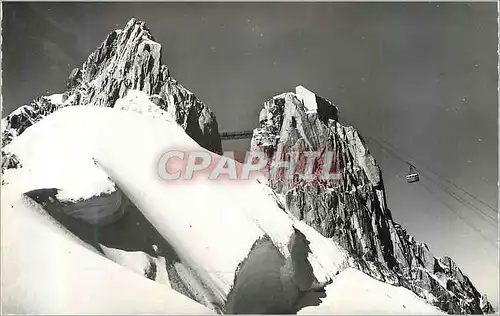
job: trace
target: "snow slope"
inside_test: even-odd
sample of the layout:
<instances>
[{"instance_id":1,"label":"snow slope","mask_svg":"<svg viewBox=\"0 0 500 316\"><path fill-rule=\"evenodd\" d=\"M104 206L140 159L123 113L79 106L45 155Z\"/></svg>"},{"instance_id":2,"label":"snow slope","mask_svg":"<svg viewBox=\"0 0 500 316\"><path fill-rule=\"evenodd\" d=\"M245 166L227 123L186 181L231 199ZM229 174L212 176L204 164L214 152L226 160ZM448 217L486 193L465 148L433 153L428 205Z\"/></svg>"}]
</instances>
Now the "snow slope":
<instances>
[{"instance_id":1,"label":"snow slope","mask_svg":"<svg viewBox=\"0 0 500 316\"><path fill-rule=\"evenodd\" d=\"M139 251L127 251L119 249L111 248L101 245L101 247L106 257L119 264L132 270L140 275L144 276L144 272L150 270L154 264L156 277L155 281L161 284L163 284L171 288L166 267L165 257L154 258L143 252Z\"/></svg>"},{"instance_id":2,"label":"snow slope","mask_svg":"<svg viewBox=\"0 0 500 316\"><path fill-rule=\"evenodd\" d=\"M223 306L232 287L239 264L244 261L255 241L268 235L284 257L290 257L288 245L294 233L293 218L278 208L274 200L259 182L253 181L234 182L209 180L203 175L192 180L162 181L158 176L156 163L162 153L169 150L206 151L190 138L179 125L136 113L107 108L81 107L62 108L28 129L4 149L18 156L24 168L6 170L6 182L15 182L20 193L39 188L56 188L63 192L71 192L65 196L76 200L106 193L116 185L123 191L168 242L178 251L179 255L199 276L207 289L208 300L217 306ZM345 258L342 250L330 242L330 252L336 252L337 263L330 257L309 256L316 280L324 283L335 274ZM313 242L321 236L312 229L302 232ZM215 159L221 156L210 153ZM252 203L246 202L252 195Z\"/></svg>"},{"instance_id":3,"label":"snow slope","mask_svg":"<svg viewBox=\"0 0 500 316\"><path fill-rule=\"evenodd\" d=\"M142 313L151 314L211 314L211 310L164 286L149 280L103 257L83 245L73 236L54 223L47 214L30 200L19 196L13 183L2 187L2 309L2 313L69 314L89 314L93 313L124 314Z\"/></svg>"},{"instance_id":4,"label":"snow slope","mask_svg":"<svg viewBox=\"0 0 500 316\"><path fill-rule=\"evenodd\" d=\"M175 112L172 113L173 106L167 109L172 111L168 112L162 109L151 101L149 96L145 93L139 90L129 90L125 96L117 100L114 106L114 108L128 111L132 111L138 113L151 116L151 117L164 120L175 122ZM158 98L160 96L154 96Z\"/></svg>"},{"instance_id":5,"label":"snow slope","mask_svg":"<svg viewBox=\"0 0 500 316\"><path fill-rule=\"evenodd\" d=\"M251 297L261 302L258 298L274 295L281 305L272 307L274 311L290 311L302 294L334 278L346 266L347 254L335 242L322 236L315 230L278 207L275 194L257 180L239 181L216 181L202 175L189 180L163 181L158 174L158 160L163 153L170 150L183 150L187 152L206 151L187 135L183 128L174 122L119 109L75 106L58 110L13 139L4 149L20 158L22 168L5 170L9 201L2 200L2 228L8 227L2 239L2 275L8 275L1 283L8 300L2 303L10 308L25 308L28 312L67 313L114 312L118 313L197 312L205 310L186 298L178 299L168 286L168 276L159 276L161 285L138 276L146 263L141 255L104 248L104 254L121 266L82 246L82 242L56 225L49 218L34 212L35 206L28 207L19 200L26 190L55 188L63 192L66 199L82 200L108 193L110 189L119 188L173 248L187 267L194 272L204 299L199 300L213 310L223 312L229 306L231 312L242 312L240 301ZM274 253L273 266L262 266L266 253ZM261 240L269 240L265 248L255 249ZM63 294L49 298L45 294L54 292ZM366 275L367 280L360 278L361 285L372 280ZM266 311L269 306L262 306L256 312ZM209 153L215 161L221 156ZM400 304L398 300L390 299L391 304ZM134 304L138 299L147 306ZM240 267L247 273L239 276ZM15 272L22 267L23 273Z\"/></svg>"},{"instance_id":6,"label":"snow slope","mask_svg":"<svg viewBox=\"0 0 500 316\"><path fill-rule=\"evenodd\" d=\"M317 306L311 306L303 308L298 314L310 315L321 314L379 315L383 314L400 315L406 314L421 315L441 315L445 313L434 307L428 304L410 291L402 287L397 287L374 279L360 271L352 268L347 268L338 275L330 285L326 286L325 290L326 298Z\"/></svg>"}]
</instances>

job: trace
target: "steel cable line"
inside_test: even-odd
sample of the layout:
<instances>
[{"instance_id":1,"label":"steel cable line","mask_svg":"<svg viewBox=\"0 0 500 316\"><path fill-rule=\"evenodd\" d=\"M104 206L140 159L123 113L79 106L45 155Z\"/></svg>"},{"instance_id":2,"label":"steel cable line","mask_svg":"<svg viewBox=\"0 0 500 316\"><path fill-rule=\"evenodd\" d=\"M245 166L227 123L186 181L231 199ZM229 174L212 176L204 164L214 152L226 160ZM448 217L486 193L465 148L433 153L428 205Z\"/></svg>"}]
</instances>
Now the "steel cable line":
<instances>
[{"instance_id":1,"label":"steel cable line","mask_svg":"<svg viewBox=\"0 0 500 316\"><path fill-rule=\"evenodd\" d=\"M489 223L495 225L497 224L498 218L493 217L476 206L469 201L458 195L449 189L449 188L434 180L422 170L420 170L423 175L426 176L428 180L432 182L438 186L452 197L454 198L467 208L479 215ZM367 137L372 140L388 153L405 163L409 163L402 158L393 150L383 145L376 140L371 137Z\"/></svg>"},{"instance_id":2,"label":"steel cable line","mask_svg":"<svg viewBox=\"0 0 500 316\"><path fill-rule=\"evenodd\" d=\"M488 223L496 226L499 220L490 216L482 210L467 200L453 192L447 187L438 181L434 181L434 179L425 173L424 175L426 178L444 191L464 206L479 215L484 220ZM488 243L496 247L496 245L490 240L475 226L467 219L462 215L455 211L446 203L439 198L426 186L422 183L420 183L423 187L443 204L452 212L466 224L488 241ZM406 164L410 162L403 158L398 154L397 154L393 146L388 145L384 145L376 139L368 136L367 139L371 139L375 143L382 149L395 158ZM428 168L427 169L431 172L439 176L439 175ZM347 124L352 125L343 118L342 118ZM466 205L466 204L470 205L472 209Z\"/></svg>"},{"instance_id":3,"label":"steel cable line","mask_svg":"<svg viewBox=\"0 0 500 316\"><path fill-rule=\"evenodd\" d=\"M481 217L488 223L496 226L498 219L493 217L486 213L481 209L476 206L455 193L449 189L449 188L430 177L426 172L421 170L422 175L423 175L431 182L438 186L444 191L454 198L464 206L473 211L477 210L479 213L475 212L479 215L483 215ZM389 154L391 154L395 157L404 162L406 162L398 156L398 155L391 150L387 150L385 147L381 147ZM465 204L468 204L475 209L471 209Z\"/></svg>"},{"instance_id":4,"label":"steel cable line","mask_svg":"<svg viewBox=\"0 0 500 316\"><path fill-rule=\"evenodd\" d=\"M467 195L480 203L489 209L498 214L498 209L496 209L485 202L473 194L469 192L451 180L439 173L433 170L424 164L419 164L429 171L437 176L455 187L466 194ZM393 149L394 149L394 146L387 142L382 140L382 142Z\"/></svg>"},{"instance_id":5,"label":"steel cable line","mask_svg":"<svg viewBox=\"0 0 500 316\"><path fill-rule=\"evenodd\" d=\"M422 182L418 183L431 195L442 204L454 215L458 218L462 220L463 222L477 233L491 245L496 248L497 244L489 239L484 233L461 214L457 211L441 198L438 196ZM449 192L446 187L442 184L438 182L434 182L429 176L423 173L424 177L432 183L438 186L449 194ZM396 156L395 154L390 152L386 150L387 153L395 158ZM461 203L464 204L460 200L456 199ZM401 181L400 177L396 177ZM486 221L490 224L492 222Z\"/></svg>"},{"instance_id":6,"label":"steel cable line","mask_svg":"<svg viewBox=\"0 0 500 316\"><path fill-rule=\"evenodd\" d=\"M476 214L481 214L483 218L487 222L496 226L497 224L498 219L490 216L489 214L484 212L484 211L455 193L449 190L449 188L440 183L436 181L436 182L432 181L431 177L424 172L421 173L430 181L434 183L465 206L467 207L468 206L464 204L467 204L469 205L479 212L479 213Z\"/></svg>"},{"instance_id":7,"label":"steel cable line","mask_svg":"<svg viewBox=\"0 0 500 316\"><path fill-rule=\"evenodd\" d=\"M447 182L466 194L486 207L491 210L496 214L498 214L498 210L488 204L473 194L469 192L451 180L439 173L433 170L426 165L418 163L430 172L434 174L438 177ZM381 147L383 147L386 151L391 152L397 158L403 162L408 163L410 162L404 159L399 155L395 153L395 147L388 142L383 140L378 141L376 138L369 136L365 137L371 140L376 143ZM345 118L338 116L348 124L351 125ZM479 209L468 201L464 200L470 205L472 205L475 209ZM487 215L484 216L494 219ZM495 221L499 220L496 217ZM480 211L484 214L482 210ZM384 143L385 145L381 144Z\"/></svg>"},{"instance_id":8,"label":"steel cable line","mask_svg":"<svg viewBox=\"0 0 500 316\"><path fill-rule=\"evenodd\" d=\"M476 213L485 219L488 223L496 225L498 218L493 217L476 206L469 201L458 195L452 191L447 187L438 182L433 180L429 175L426 175L426 171L420 170L423 175L427 177L428 180L434 183L466 207L472 211ZM388 153L405 163L409 163L402 158L393 150L381 144L376 140L371 137L368 137L376 143L383 149ZM466 206L469 205L470 207Z\"/></svg>"},{"instance_id":9,"label":"steel cable line","mask_svg":"<svg viewBox=\"0 0 500 316\"><path fill-rule=\"evenodd\" d=\"M431 190L423 183L420 183L421 186L425 188L428 192L444 205L448 210L460 219L468 226L472 229L478 234L486 241L492 246L496 249L498 246L498 240L496 243L491 241L482 231L472 224L464 217L461 214L454 210L455 209L447 204L444 200L440 198Z\"/></svg>"}]
</instances>

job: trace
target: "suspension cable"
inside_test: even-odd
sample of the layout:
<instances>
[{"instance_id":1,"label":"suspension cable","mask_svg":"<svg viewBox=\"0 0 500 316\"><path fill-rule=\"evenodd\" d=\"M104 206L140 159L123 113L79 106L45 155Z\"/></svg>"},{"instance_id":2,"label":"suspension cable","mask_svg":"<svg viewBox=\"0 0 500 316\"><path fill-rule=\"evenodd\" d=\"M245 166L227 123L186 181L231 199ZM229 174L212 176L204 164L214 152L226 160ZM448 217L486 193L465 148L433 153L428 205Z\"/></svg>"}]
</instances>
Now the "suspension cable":
<instances>
[{"instance_id":1,"label":"suspension cable","mask_svg":"<svg viewBox=\"0 0 500 316\"><path fill-rule=\"evenodd\" d=\"M441 179L452 185L470 197L482 204L495 213L498 214L498 210L493 207L482 200L473 194L469 192L451 180L424 164L419 164L430 172L434 174ZM395 147L388 142L383 140L378 140L375 138L370 136L366 136L366 138L371 140L403 162L408 164L414 165L414 164L403 158L395 152ZM350 125L352 125L344 118L339 116L343 121ZM473 205L473 204L466 200L468 204ZM474 205L473 207L477 209Z\"/></svg>"},{"instance_id":2,"label":"suspension cable","mask_svg":"<svg viewBox=\"0 0 500 316\"><path fill-rule=\"evenodd\" d=\"M477 233L491 245L496 248L498 246L488 238L483 232L457 211L441 198L438 196L422 182L420 180L419 184L431 195L442 204L444 205L446 209L464 222L468 226L472 229ZM448 188L441 183L434 181L427 174L423 173L424 177L432 183L437 186L438 186L449 194L455 194L448 190ZM495 226L495 224L488 220L486 222ZM397 176L400 181L404 180ZM461 203L463 204L460 199L456 199ZM388 151L385 151L390 155L392 154ZM394 154L391 155L395 158ZM492 218L487 217L490 219Z\"/></svg>"}]
</instances>

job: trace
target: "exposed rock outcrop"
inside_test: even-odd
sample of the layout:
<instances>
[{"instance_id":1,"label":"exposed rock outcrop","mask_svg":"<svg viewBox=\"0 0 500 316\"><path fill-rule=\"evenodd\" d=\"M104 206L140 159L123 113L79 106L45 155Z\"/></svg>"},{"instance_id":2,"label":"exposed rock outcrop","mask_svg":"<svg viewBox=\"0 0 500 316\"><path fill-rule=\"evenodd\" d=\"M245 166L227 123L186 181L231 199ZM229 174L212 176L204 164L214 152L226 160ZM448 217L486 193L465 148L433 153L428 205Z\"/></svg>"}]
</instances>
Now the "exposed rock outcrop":
<instances>
[{"instance_id":1,"label":"exposed rock outcrop","mask_svg":"<svg viewBox=\"0 0 500 316\"><path fill-rule=\"evenodd\" d=\"M1 120L2 136L2 147L3 147L10 143L13 137L15 137L23 133L26 129L46 116L54 112L61 107L61 104L54 103L47 97L39 97L28 105L21 106L3 119Z\"/></svg>"},{"instance_id":2,"label":"exposed rock outcrop","mask_svg":"<svg viewBox=\"0 0 500 316\"><path fill-rule=\"evenodd\" d=\"M2 163L1 167L2 169L2 173L7 169L22 167L22 165L16 155L2 150L1 153L2 159Z\"/></svg>"},{"instance_id":3,"label":"exposed rock outcrop","mask_svg":"<svg viewBox=\"0 0 500 316\"><path fill-rule=\"evenodd\" d=\"M416 241L399 225L392 220L391 212L386 205L385 192L381 172L359 133L352 126L343 126L338 121L337 106L300 86L295 91L279 95L266 102L259 118L260 127L254 130L251 146L251 150L261 150L274 160L269 166L269 185L284 198L286 209L324 235L337 241L355 258L354 266L382 281L406 287L430 303L449 313L486 313L491 311L491 306L450 258L438 258L433 255L426 244ZM339 177L325 180L319 177L304 179L299 176L285 177L283 168L276 164L276 160L292 160L289 154L313 151L322 153L313 167L313 175L327 152L333 152L330 170ZM300 155L297 162L296 166L300 166Z\"/></svg>"},{"instance_id":4,"label":"exposed rock outcrop","mask_svg":"<svg viewBox=\"0 0 500 316\"><path fill-rule=\"evenodd\" d=\"M23 133L25 129L49 114L64 106L83 105L114 107L117 100L125 96L129 90L139 90L151 96L153 102L162 109L173 114L175 119L186 131L190 136L202 146L216 153L221 153L221 145L216 118L212 111L193 94L171 77L169 69L161 62L161 45L155 41L149 30L143 22L131 19L123 30L116 30L110 33L102 44L88 58L81 68L75 68L70 74L67 84L67 91L62 94L38 98L30 104L19 108L2 120L2 146L8 145L12 138Z\"/></svg>"}]
</instances>

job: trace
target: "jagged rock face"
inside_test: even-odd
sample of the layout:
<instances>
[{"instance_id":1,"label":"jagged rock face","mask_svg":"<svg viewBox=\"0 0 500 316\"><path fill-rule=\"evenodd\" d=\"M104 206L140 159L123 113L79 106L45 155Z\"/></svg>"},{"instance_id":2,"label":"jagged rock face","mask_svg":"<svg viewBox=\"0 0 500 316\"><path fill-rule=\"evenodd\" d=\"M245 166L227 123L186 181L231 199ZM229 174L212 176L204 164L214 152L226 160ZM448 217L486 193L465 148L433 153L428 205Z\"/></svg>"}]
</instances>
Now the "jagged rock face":
<instances>
[{"instance_id":1,"label":"jagged rock face","mask_svg":"<svg viewBox=\"0 0 500 316\"><path fill-rule=\"evenodd\" d=\"M143 22L131 19L123 30L116 30L110 33L104 42L88 58L81 68L74 69L70 74L67 84L68 90L58 98L42 97L25 106L18 109L2 120L2 146L7 145L12 138L22 133L25 129L49 114L64 106L77 105L86 105L114 107L116 101L126 95L129 90L139 90L151 96L151 101L164 110L173 113L175 119L186 131L190 136L202 146L218 154L222 150L217 121L212 111L192 93L176 82L171 76L168 68L161 62L161 45L156 42L148 29Z\"/></svg>"},{"instance_id":2,"label":"jagged rock face","mask_svg":"<svg viewBox=\"0 0 500 316\"><path fill-rule=\"evenodd\" d=\"M1 153L1 171L2 177L1 184L3 185L7 183L4 178L3 176L5 171L9 169L14 169L21 168L22 164L20 163L19 159L16 155L6 151L5 152L2 148Z\"/></svg>"},{"instance_id":3,"label":"jagged rock face","mask_svg":"<svg viewBox=\"0 0 500 316\"><path fill-rule=\"evenodd\" d=\"M17 168L22 166L19 160L16 155L12 154L3 150L1 151L2 161L2 173L7 169Z\"/></svg>"},{"instance_id":4,"label":"jagged rock face","mask_svg":"<svg viewBox=\"0 0 500 316\"><path fill-rule=\"evenodd\" d=\"M13 138L23 133L26 129L46 116L54 112L61 107L61 105L52 103L47 97L39 97L28 105L22 106L14 111L1 121L2 135L2 147L6 146Z\"/></svg>"},{"instance_id":5,"label":"jagged rock face","mask_svg":"<svg viewBox=\"0 0 500 316\"><path fill-rule=\"evenodd\" d=\"M376 278L389 283L406 287L427 301L450 313L479 313L491 311L491 306L450 258L435 258L425 243L416 241L398 224L393 221L390 210L386 206L385 192L381 172L360 135L353 127L343 126L337 120L337 107L300 86L294 92L281 94L266 102L259 118L260 127L255 129L250 149L265 151L269 157L282 159L290 153L309 151L334 152L331 170L338 172L339 180L325 180L317 178L304 180L299 177L286 178L278 168L275 159L269 166L269 185L285 199L285 208L295 216L313 227L326 237L332 238L345 247L353 257L353 265Z\"/></svg>"}]
</instances>

